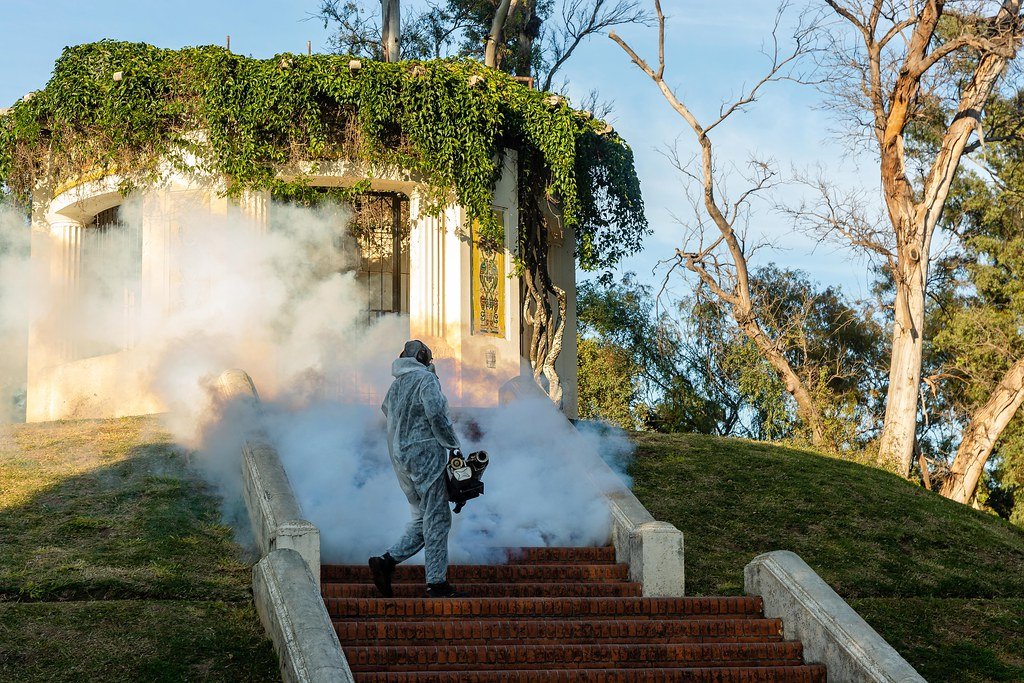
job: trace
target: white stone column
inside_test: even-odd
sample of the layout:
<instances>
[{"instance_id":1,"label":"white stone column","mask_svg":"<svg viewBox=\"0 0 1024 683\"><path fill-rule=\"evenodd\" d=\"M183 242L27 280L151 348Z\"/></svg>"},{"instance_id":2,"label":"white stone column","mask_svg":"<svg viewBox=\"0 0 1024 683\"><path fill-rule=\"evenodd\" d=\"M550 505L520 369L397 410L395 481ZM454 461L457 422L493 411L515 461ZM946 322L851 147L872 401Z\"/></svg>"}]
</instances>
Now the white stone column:
<instances>
[{"instance_id":1,"label":"white stone column","mask_svg":"<svg viewBox=\"0 0 1024 683\"><path fill-rule=\"evenodd\" d=\"M419 338L432 347L435 357L447 357L452 353L446 337L447 325L445 306L445 268L446 264L445 245L447 226L447 215L427 216L421 214L421 198L414 194L410 201L411 230L410 237L410 295L409 299L410 331L412 337Z\"/></svg>"},{"instance_id":2,"label":"white stone column","mask_svg":"<svg viewBox=\"0 0 1024 683\"><path fill-rule=\"evenodd\" d=\"M60 222L51 222L49 233L53 249L50 262L50 290L49 294L51 315L41 319L42 324L53 322L54 339L58 346L53 357L53 362L66 362L74 359L76 355L75 325L76 311L81 289L81 278L82 240L85 227L79 222L68 219ZM45 320L54 313L56 314L56 320Z\"/></svg>"},{"instance_id":3,"label":"white stone column","mask_svg":"<svg viewBox=\"0 0 1024 683\"><path fill-rule=\"evenodd\" d=\"M269 228L269 215L270 193L263 191L245 191L239 197L228 204L227 213L229 219L243 221L250 224L254 233L262 235L266 233Z\"/></svg>"},{"instance_id":4,"label":"white stone column","mask_svg":"<svg viewBox=\"0 0 1024 683\"><path fill-rule=\"evenodd\" d=\"M549 250L549 270L553 283L564 290L566 294L566 304L565 323L562 348L554 366L562 383L562 409L567 418L574 419L578 417L578 381L577 358L578 352L576 332L577 324L576 297L576 264L574 252L575 245L573 232L560 228L556 229L554 217L548 217L553 238ZM556 305L552 296L552 305Z\"/></svg>"},{"instance_id":5,"label":"white stone column","mask_svg":"<svg viewBox=\"0 0 1024 683\"><path fill-rule=\"evenodd\" d=\"M159 321L166 319L171 309L171 246L177 235L178 226L175 217L173 194L168 188L148 190L142 200L142 257L140 291L141 303L141 327L145 332L159 328ZM144 343L153 341L145 338Z\"/></svg>"},{"instance_id":6,"label":"white stone column","mask_svg":"<svg viewBox=\"0 0 1024 683\"><path fill-rule=\"evenodd\" d=\"M421 216L419 197L413 196L411 208L413 223L410 244L410 334L431 346L448 398L454 406L483 407L498 405L500 386L520 374L520 303L519 278L510 275L515 271L512 256L517 240L518 210L515 155L511 152L506 155L504 173L495 190L493 206L503 214L506 236L505 249L502 255L504 273L500 285L503 289L505 331L502 336L475 334L473 320L473 286L471 229L465 210L457 205L450 206L438 217Z\"/></svg>"},{"instance_id":7,"label":"white stone column","mask_svg":"<svg viewBox=\"0 0 1024 683\"><path fill-rule=\"evenodd\" d=\"M84 226L78 221L58 217L56 221L37 218L33 223L31 241L31 258L35 271L39 276L33 283L30 300L27 363L27 391L26 420L31 421L50 420L51 390L43 376L46 369L73 359L75 355L74 334L74 322L81 275L81 249Z\"/></svg>"}]
</instances>

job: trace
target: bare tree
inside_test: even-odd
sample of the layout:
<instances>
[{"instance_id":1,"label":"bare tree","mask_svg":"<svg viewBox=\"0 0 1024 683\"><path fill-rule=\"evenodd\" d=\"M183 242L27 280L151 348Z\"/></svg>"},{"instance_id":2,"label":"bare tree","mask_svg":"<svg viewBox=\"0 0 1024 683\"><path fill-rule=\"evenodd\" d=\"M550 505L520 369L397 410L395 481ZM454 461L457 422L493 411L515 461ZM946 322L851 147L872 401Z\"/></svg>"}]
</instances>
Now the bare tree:
<instances>
[{"instance_id":1,"label":"bare tree","mask_svg":"<svg viewBox=\"0 0 1024 683\"><path fill-rule=\"evenodd\" d=\"M811 27L800 26L796 32L793 52L781 54L776 36L783 11L777 16L767 73L751 88L731 103L724 104L710 122L702 123L685 103L681 101L665 81L665 17L659 0L654 0L658 29L658 64L654 68L613 31L610 36L658 87L669 104L687 123L700 147L699 170L692 171L676 157L677 167L689 175L700 186L702 214L694 231L695 240L690 249L676 249L675 262L693 272L721 306L728 310L741 330L755 345L761 354L772 367L796 402L798 415L808 428L813 444L823 445L825 438L824 420L820 408L788 360L779 338L770 336L759 320L751 290L751 276L747 260L757 245L751 245L736 222L745 216L750 199L774 186L777 174L768 163L753 161L749 187L732 203L719 196L719 185L723 180L717 167L711 132L755 100L768 83L795 79L793 68L798 58L810 49Z\"/></svg>"},{"instance_id":2,"label":"bare tree","mask_svg":"<svg viewBox=\"0 0 1024 683\"><path fill-rule=\"evenodd\" d=\"M962 0L826 0L828 10L842 25L852 28L853 39L832 24L820 33L828 43L826 65L832 74L832 103L852 124L862 127L877 146L882 190L890 230L879 231L863 222L852 225L842 222L842 211L824 211L823 229L844 234L854 243L886 258L896 286L887 403L878 456L881 463L908 477L913 459L921 378L926 290L933 235L959 164L974 133L980 128L983 109L1009 62L1016 56L1022 36L1020 0ZM905 139L909 126L945 108L952 112L942 124L934 149L924 157L910 157ZM954 65L968 65L966 77L956 78Z\"/></svg>"},{"instance_id":3,"label":"bare tree","mask_svg":"<svg viewBox=\"0 0 1024 683\"><path fill-rule=\"evenodd\" d=\"M321 0L317 18L323 21L325 29L332 24L336 26L335 33L329 37L329 43L332 49L342 54L363 55L379 59L382 55L382 33L374 14L364 11L362 3L357 0Z\"/></svg>"},{"instance_id":4,"label":"bare tree","mask_svg":"<svg viewBox=\"0 0 1024 683\"><path fill-rule=\"evenodd\" d=\"M550 91L555 76L561 67L570 59L577 48L590 37L603 33L617 26L632 24L637 25L649 25L653 19L649 11L641 7L639 0L567 0L561 7L562 24L547 33L547 51L550 61L543 78L542 90Z\"/></svg>"}]
</instances>

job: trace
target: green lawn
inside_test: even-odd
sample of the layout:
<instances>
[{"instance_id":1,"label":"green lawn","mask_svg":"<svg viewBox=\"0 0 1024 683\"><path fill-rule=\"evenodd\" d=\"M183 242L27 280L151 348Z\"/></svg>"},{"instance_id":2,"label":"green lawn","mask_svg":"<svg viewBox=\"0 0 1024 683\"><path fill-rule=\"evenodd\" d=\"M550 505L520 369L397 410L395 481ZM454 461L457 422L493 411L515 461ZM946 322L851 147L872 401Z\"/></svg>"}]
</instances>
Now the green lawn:
<instances>
[{"instance_id":1,"label":"green lawn","mask_svg":"<svg viewBox=\"0 0 1024 683\"><path fill-rule=\"evenodd\" d=\"M249 596L250 566L221 520L213 493L187 471L183 455L150 417L13 426L0 429L0 681L279 681L276 657L258 622ZM757 553L783 548L798 552L930 681L1024 681L1024 532L997 518L957 505L883 472L809 452L732 439L647 433L634 435L639 448L631 470L637 495L657 518L674 522L686 535L687 582L689 594L741 593L743 566Z\"/></svg>"},{"instance_id":2,"label":"green lawn","mask_svg":"<svg viewBox=\"0 0 1024 683\"><path fill-rule=\"evenodd\" d=\"M228 529L221 524L217 500L202 482L187 471L183 455L152 418L128 418L116 420L63 422L5 427L0 430L0 681L279 681L276 658L255 614L249 591L251 569Z\"/></svg>"},{"instance_id":3,"label":"green lawn","mask_svg":"<svg viewBox=\"0 0 1024 683\"><path fill-rule=\"evenodd\" d=\"M688 594L732 594L742 592L742 567L760 552L786 548L797 553L811 566L930 681L1024 681L1024 531L996 517L951 502L882 471L810 452L747 441L701 435L633 434L638 449L631 470L635 492L656 518L672 522L685 533Z\"/></svg>"}]
</instances>

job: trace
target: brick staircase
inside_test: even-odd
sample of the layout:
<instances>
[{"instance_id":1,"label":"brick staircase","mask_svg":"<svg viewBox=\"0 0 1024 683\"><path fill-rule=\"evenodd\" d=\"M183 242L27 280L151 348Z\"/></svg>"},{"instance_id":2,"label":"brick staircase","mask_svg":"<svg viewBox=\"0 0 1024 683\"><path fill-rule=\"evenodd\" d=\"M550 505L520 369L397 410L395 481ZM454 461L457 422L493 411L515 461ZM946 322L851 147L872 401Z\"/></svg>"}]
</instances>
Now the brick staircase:
<instances>
[{"instance_id":1,"label":"brick staircase","mask_svg":"<svg viewBox=\"0 0 1024 683\"><path fill-rule=\"evenodd\" d=\"M628 566L615 563L613 548L528 548L509 552L507 565L455 565L449 569L449 580L470 597L457 599L429 599L422 597L424 582L423 566L400 565L395 572L395 598L378 598L366 566L323 565L322 594L352 671L359 683L423 683L629 681L680 681L761 683L770 681L818 683L827 680L823 665L804 665L801 643L783 640L780 620L764 618L759 597L641 598L641 585L628 582Z\"/></svg>"}]
</instances>

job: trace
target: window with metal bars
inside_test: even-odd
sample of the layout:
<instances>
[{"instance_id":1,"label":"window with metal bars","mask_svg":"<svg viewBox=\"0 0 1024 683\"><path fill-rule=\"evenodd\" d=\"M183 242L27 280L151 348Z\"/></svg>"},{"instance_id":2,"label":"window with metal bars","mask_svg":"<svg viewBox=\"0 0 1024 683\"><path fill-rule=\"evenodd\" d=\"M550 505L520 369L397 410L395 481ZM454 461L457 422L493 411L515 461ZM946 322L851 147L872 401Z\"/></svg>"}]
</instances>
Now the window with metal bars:
<instances>
[{"instance_id":1,"label":"window with metal bars","mask_svg":"<svg viewBox=\"0 0 1024 683\"><path fill-rule=\"evenodd\" d=\"M82 229L80 247L78 299L76 329L72 330L74 358L85 358L112 353L130 348L135 345L139 311L142 262L142 232L139 223L122 220L120 207L116 206L98 213L91 222Z\"/></svg>"},{"instance_id":2,"label":"window with metal bars","mask_svg":"<svg viewBox=\"0 0 1024 683\"><path fill-rule=\"evenodd\" d=\"M337 213L337 230L331 247L341 252L354 248L358 253L358 265L354 268L356 277L366 293L365 309L369 319L392 313L407 313L409 309L410 260L409 253L410 223L408 197L402 193L382 192L368 192L359 195L347 205L351 211L346 221L341 211ZM303 201L305 205L321 206L334 200L335 188L320 187L312 201ZM272 212L270 223L270 230L288 230L288 226L277 222Z\"/></svg>"},{"instance_id":3,"label":"window with metal bars","mask_svg":"<svg viewBox=\"0 0 1024 683\"><path fill-rule=\"evenodd\" d=\"M356 275L367 291L367 310L371 317L392 313L407 313L409 309L409 276L410 272L409 245L410 226L409 221L409 202L405 196L393 193L367 193L357 197L353 204L353 213L348 225L348 231L356 240L360 253L360 265Z\"/></svg>"}]
</instances>

